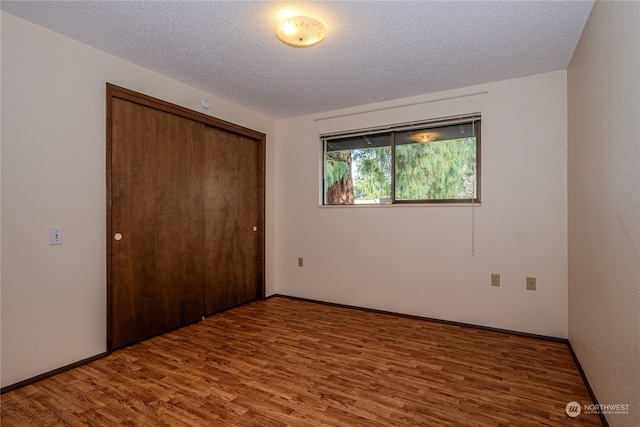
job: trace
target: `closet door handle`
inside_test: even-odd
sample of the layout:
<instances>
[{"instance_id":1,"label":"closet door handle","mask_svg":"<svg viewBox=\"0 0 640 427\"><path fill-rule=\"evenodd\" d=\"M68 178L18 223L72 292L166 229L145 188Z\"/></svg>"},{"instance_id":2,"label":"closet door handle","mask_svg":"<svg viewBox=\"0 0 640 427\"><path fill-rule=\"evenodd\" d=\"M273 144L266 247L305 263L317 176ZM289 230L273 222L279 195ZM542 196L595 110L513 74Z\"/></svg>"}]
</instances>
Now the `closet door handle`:
<instances>
[{"instance_id":1,"label":"closet door handle","mask_svg":"<svg viewBox=\"0 0 640 427\"><path fill-rule=\"evenodd\" d=\"M255 233L258 229L258 227L257 226L253 226L253 230Z\"/></svg>"},{"instance_id":2,"label":"closet door handle","mask_svg":"<svg viewBox=\"0 0 640 427\"><path fill-rule=\"evenodd\" d=\"M116 241L120 241L123 237L123 236L120 232L116 232L118 233L115 233L113 237Z\"/></svg>"}]
</instances>

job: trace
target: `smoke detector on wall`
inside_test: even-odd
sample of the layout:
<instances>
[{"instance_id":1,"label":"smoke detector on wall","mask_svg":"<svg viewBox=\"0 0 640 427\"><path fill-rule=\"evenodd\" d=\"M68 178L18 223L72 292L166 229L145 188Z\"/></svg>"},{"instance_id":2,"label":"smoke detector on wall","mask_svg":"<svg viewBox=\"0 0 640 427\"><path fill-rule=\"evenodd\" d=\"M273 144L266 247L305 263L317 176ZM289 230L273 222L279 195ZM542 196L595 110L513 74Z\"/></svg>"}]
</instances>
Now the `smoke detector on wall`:
<instances>
[{"instance_id":1,"label":"smoke detector on wall","mask_svg":"<svg viewBox=\"0 0 640 427\"><path fill-rule=\"evenodd\" d=\"M207 109L211 108L212 104L210 99L206 98L202 98L200 101L201 106L206 109Z\"/></svg>"}]
</instances>

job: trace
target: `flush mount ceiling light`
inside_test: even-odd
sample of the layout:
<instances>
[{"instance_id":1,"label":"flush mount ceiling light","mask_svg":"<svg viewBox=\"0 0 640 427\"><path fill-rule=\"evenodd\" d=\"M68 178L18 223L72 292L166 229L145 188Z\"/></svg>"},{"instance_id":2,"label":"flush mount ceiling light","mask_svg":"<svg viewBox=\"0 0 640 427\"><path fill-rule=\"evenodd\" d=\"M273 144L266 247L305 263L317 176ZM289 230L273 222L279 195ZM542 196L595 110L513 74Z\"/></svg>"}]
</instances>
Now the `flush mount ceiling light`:
<instances>
[{"instance_id":1,"label":"flush mount ceiling light","mask_svg":"<svg viewBox=\"0 0 640 427\"><path fill-rule=\"evenodd\" d=\"M326 35L326 30L323 24L314 18L303 16L296 16L287 18L279 22L276 28L276 35L284 43L294 47L310 47L322 41Z\"/></svg>"}]
</instances>

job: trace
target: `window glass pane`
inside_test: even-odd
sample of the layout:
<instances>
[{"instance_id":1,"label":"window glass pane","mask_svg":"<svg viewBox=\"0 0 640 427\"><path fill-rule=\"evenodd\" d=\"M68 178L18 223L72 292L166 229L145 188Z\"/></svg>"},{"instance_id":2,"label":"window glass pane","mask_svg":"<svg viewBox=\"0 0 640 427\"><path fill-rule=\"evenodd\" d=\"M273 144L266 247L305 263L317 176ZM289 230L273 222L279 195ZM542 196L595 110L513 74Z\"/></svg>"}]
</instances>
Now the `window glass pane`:
<instances>
[{"instance_id":1,"label":"window glass pane","mask_svg":"<svg viewBox=\"0 0 640 427\"><path fill-rule=\"evenodd\" d=\"M385 134L371 135L328 140L325 142L324 171L325 204L331 205L338 204L367 204L390 203L391 199L391 138L389 133Z\"/></svg>"},{"instance_id":2,"label":"window glass pane","mask_svg":"<svg viewBox=\"0 0 640 427\"><path fill-rule=\"evenodd\" d=\"M391 203L391 169L392 159L390 146L384 147L355 150L352 152L354 185L354 192L356 203Z\"/></svg>"},{"instance_id":3,"label":"window glass pane","mask_svg":"<svg viewBox=\"0 0 640 427\"><path fill-rule=\"evenodd\" d=\"M395 197L397 201L473 199L475 195L476 181L476 140L474 136L472 123L467 123L419 130L415 130L396 133L396 168Z\"/></svg>"},{"instance_id":4,"label":"window glass pane","mask_svg":"<svg viewBox=\"0 0 640 427\"><path fill-rule=\"evenodd\" d=\"M410 202L452 202L479 201L480 187L479 166L480 116L475 115L440 119L436 121L400 124L376 131L363 129L344 135L327 135L323 140L323 161L324 165L323 184L324 205L384 204Z\"/></svg>"}]
</instances>

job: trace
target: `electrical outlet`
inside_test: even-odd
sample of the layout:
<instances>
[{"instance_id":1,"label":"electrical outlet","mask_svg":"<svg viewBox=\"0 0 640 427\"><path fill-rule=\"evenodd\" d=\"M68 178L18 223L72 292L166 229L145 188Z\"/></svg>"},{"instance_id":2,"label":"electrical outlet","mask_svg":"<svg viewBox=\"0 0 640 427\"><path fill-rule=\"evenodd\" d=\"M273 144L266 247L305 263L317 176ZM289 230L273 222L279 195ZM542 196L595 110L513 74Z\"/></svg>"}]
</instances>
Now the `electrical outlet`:
<instances>
[{"instance_id":1,"label":"electrical outlet","mask_svg":"<svg viewBox=\"0 0 640 427\"><path fill-rule=\"evenodd\" d=\"M536 289L536 278L534 277L527 277L526 280L526 289L535 291Z\"/></svg>"},{"instance_id":2,"label":"electrical outlet","mask_svg":"<svg viewBox=\"0 0 640 427\"><path fill-rule=\"evenodd\" d=\"M500 286L500 274L492 273L491 276L491 286Z\"/></svg>"},{"instance_id":3,"label":"electrical outlet","mask_svg":"<svg viewBox=\"0 0 640 427\"><path fill-rule=\"evenodd\" d=\"M303 259L304 258L300 257L298 259L298 265L299 267L303 267Z\"/></svg>"}]
</instances>

